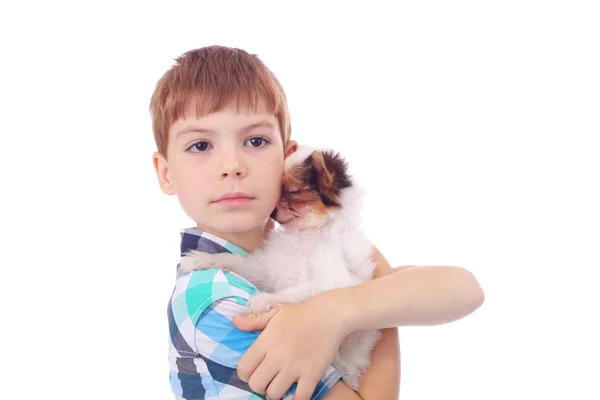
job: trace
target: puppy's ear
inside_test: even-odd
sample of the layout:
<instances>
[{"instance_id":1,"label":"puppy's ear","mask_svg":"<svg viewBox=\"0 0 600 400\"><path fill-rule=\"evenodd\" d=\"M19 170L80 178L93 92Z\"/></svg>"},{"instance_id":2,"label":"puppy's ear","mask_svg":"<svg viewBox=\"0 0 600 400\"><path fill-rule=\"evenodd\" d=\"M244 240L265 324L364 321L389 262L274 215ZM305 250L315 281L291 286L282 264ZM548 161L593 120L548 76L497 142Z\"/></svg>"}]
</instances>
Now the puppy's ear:
<instances>
[{"instance_id":1,"label":"puppy's ear","mask_svg":"<svg viewBox=\"0 0 600 400\"><path fill-rule=\"evenodd\" d=\"M324 157L322 152L318 151L315 151L311 154L312 158L312 164L314 168L316 173L317 183L318 188L323 192L326 192L331 189L334 182L334 176L327 168Z\"/></svg>"},{"instance_id":2,"label":"puppy's ear","mask_svg":"<svg viewBox=\"0 0 600 400\"><path fill-rule=\"evenodd\" d=\"M316 177L316 184L326 203L340 205L340 200L339 195L341 190L351 186L351 180L347 173L347 164L339 154L335 154L329 151L322 152L316 151L312 153L312 165L315 171Z\"/></svg>"}]
</instances>

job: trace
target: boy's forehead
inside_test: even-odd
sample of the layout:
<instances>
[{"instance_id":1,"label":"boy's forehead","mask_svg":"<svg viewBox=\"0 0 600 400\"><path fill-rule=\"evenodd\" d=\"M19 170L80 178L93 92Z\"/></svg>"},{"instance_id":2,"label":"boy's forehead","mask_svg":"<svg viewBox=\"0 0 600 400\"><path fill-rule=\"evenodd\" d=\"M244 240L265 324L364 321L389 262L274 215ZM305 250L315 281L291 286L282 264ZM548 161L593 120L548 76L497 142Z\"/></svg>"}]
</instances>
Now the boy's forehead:
<instances>
[{"instance_id":1,"label":"boy's forehead","mask_svg":"<svg viewBox=\"0 0 600 400\"><path fill-rule=\"evenodd\" d=\"M209 130L215 130L219 128L224 128L241 129L250 126L263 126L279 130L278 121L275 115L269 110L264 109L260 110L254 110L246 108L238 108L228 107L222 110L210 113L198 113L194 111L186 113L184 117L176 120L171 124L170 135L176 135L182 131L190 127L203 128Z\"/></svg>"},{"instance_id":2,"label":"boy's forehead","mask_svg":"<svg viewBox=\"0 0 600 400\"><path fill-rule=\"evenodd\" d=\"M267 103L261 97L255 102L249 104L238 99L229 101L222 106L213 107L217 104L212 104L212 106L198 99L196 104L190 103L186 108L184 114L184 118L190 120L201 120L209 118L217 114L223 114L227 117L234 118L238 117L269 116L275 118L275 111L272 107L268 107Z\"/></svg>"}]
</instances>

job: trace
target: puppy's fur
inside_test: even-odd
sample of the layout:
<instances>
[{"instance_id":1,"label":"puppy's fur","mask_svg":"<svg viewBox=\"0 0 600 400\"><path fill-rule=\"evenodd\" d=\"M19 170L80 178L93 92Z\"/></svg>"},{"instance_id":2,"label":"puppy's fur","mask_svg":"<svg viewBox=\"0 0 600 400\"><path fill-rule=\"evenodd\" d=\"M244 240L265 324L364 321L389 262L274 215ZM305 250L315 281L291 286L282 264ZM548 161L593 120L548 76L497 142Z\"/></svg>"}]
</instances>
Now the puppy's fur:
<instances>
[{"instance_id":1,"label":"puppy's fur","mask_svg":"<svg viewBox=\"0 0 600 400\"><path fill-rule=\"evenodd\" d=\"M282 225L277 230L273 230L263 246L252 255L245 257L233 254L211 254L195 251L188 253L181 261L181 267L188 271L199 269L222 268L239 274L264 292L250 298L249 312L258 313L265 312L279 303L300 303L322 292L336 288L354 286L372 278L374 266L371 256L372 246L360 228L360 216L363 193L348 176L346 163L339 155L328 151L315 151L308 147L301 147L285 160L282 195L272 216ZM343 340L333 365L342 373L345 382L354 389L358 389L360 376L370 364L370 353L380 336L379 331L353 332Z\"/></svg>"}]
</instances>

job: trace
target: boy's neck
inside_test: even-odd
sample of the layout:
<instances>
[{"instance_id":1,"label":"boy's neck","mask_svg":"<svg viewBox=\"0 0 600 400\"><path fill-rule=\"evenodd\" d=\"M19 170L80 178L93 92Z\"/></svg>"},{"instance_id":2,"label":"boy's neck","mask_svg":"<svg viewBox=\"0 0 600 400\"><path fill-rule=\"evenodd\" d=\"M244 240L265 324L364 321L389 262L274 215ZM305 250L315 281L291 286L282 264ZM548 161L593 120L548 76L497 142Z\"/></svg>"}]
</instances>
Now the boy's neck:
<instances>
[{"instance_id":1,"label":"boy's neck","mask_svg":"<svg viewBox=\"0 0 600 400\"><path fill-rule=\"evenodd\" d=\"M270 231L274 228L274 224L273 220L269 218L264 225L257 227L253 230L245 232L233 233L227 233L217 232L199 225L196 226L200 230L214 235L226 240L250 253L254 252L258 248L262 246L264 240Z\"/></svg>"}]
</instances>

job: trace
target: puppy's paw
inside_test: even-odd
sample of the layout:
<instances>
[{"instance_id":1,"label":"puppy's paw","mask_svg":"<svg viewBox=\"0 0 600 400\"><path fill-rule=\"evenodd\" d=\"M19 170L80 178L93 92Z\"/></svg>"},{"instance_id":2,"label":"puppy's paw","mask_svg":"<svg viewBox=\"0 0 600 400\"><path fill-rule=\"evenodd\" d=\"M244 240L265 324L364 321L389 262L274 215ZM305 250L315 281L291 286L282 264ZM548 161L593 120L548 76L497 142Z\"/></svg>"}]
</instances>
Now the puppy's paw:
<instances>
[{"instance_id":1,"label":"puppy's paw","mask_svg":"<svg viewBox=\"0 0 600 400\"><path fill-rule=\"evenodd\" d=\"M213 255L204 252L196 251L191 251L187 254L181 258L180 262L181 268L186 271L190 272L194 270L216 268L214 261Z\"/></svg>"},{"instance_id":2,"label":"puppy's paw","mask_svg":"<svg viewBox=\"0 0 600 400\"><path fill-rule=\"evenodd\" d=\"M279 304L277 299L275 295L267 293L260 293L250 298L248 305L249 311L254 314L259 314L267 312Z\"/></svg>"}]
</instances>

